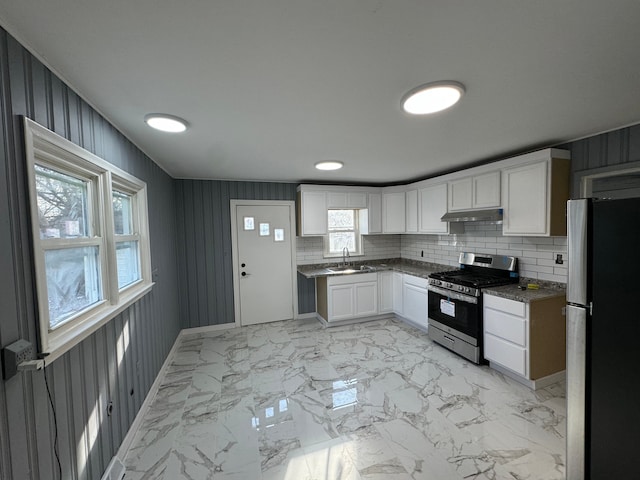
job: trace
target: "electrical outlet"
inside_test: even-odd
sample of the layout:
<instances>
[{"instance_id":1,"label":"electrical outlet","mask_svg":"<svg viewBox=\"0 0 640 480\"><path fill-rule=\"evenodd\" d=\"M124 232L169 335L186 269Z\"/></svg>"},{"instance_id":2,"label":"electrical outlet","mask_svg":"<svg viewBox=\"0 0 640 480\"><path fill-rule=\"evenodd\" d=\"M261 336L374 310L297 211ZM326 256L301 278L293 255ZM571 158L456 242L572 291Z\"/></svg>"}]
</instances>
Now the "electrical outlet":
<instances>
[{"instance_id":1,"label":"electrical outlet","mask_svg":"<svg viewBox=\"0 0 640 480\"><path fill-rule=\"evenodd\" d=\"M24 339L21 339L13 343L2 349L3 378L6 380L17 374L19 364L33 359L34 352L32 344Z\"/></svg>"},{"instance_id":2,"label":"electrical outlet","mask_svg":"<svg viewBox=\"0 0 640 480\"><path fill-rule=\"evenodd\" d=\"M563 259L563 255L559 253L555 255L557 256L556 257L555 262L557 264L562 264L564 263Z\"/></svg>"}]
</instances>

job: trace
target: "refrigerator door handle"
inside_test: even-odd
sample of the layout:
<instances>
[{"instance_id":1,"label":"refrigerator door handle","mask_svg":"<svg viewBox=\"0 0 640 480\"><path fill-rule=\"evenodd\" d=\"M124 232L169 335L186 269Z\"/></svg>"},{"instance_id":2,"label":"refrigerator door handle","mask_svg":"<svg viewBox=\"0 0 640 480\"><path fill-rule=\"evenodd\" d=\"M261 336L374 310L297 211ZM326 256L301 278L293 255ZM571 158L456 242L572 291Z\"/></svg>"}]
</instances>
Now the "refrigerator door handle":
<instances>
[{"instance_id":1,"label":"refrigerator door handle","mask_svg":"<svg viewBox=\"0 0 640 480\"><path fill-rule=\"evenodd\" d=\"M585 473L585 450L587 446L585 439L586 411L586 362L587 308L568 305L566 318L567 324L567 350L566 354L567 366L567 426L566 449L567 460L566 467L566 480L583 480Z\"/></svg>"},{"instance_id":2,"label":"refrigerator door handle","mask_svg":"<svg viewBox=\"0 0 640 480\"><path fill-rule=\"evenodd\" d=\"M569 200L567 206L568 256L569 263L567 289L566 294L568 303L586 305L588 300L587 295L587 277L588 273L587 268L588 248L587 244L588 240L587 230L588 222L589 200L585 199Z\"/></svg>"}]
</instances>

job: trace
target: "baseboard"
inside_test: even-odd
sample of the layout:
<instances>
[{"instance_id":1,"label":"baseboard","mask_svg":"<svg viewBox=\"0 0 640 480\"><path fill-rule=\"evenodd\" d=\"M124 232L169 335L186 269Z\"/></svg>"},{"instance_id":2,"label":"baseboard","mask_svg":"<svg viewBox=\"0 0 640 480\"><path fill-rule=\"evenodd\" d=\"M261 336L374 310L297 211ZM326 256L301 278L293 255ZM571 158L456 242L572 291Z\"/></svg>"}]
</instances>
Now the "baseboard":
<instances>
[{"instance_id":1,"label":"baseboard","mask_svg":"<svg viewBox=\"0 0 640 480\"><path fill-rule=\"evenodd\" d=\"M336 321L329 322L317 313L316 317L324 327L328 328L346 325L369 322L384 319L393 318L394 316L393 312L388 314L384 314L359 318Z\"/></svg>"},{"instance_id":2,"label":"baseboard","mask_svg":"<svg viewBox=\"0 0 640 480\"><path fill-rule=\"evenodd\" d=\"M312 313L307 313L299 314L295 317L297 321L298 320L311 319L316 319L318 318L318 314L315 312L310 312Z\"/></svg>"},{"instance_id":3,"label":"baseboard","mask_svg":"<svg viewBox=\"0 0 640 480\"><path fill-rule=\"evenodd\" d=\"M124 465L120 459L116 456L114 456L107 467L103 475L101 480L122 480L126 472Z\"/></svg>"},{"instance_id":4,"label":"baseboard","mask_svg":"<svg viewBox=\"0 0 640 480\"><path fill-rule=\"evenodd\" d=\"M399 315L395 314L395 317L408 325L418 329L424 332L424 333L428 333L428 325L421 324Z\"/></svg>"},{"instance_id":5,"label":"baseboard","mask_svg":"<svg viewBox=\"0 0 640 480\"><path fill-rule=\"evenodd\" d=\"M535 380L531 380L521 376L518 374L500 365L490 362L490 367L508 377L534 390L537 390L562 381L566 379L566 370L561 371Z\"/></svg>"},{"instance_id":6,"label":"baseboard","mask_svg":"<svg viewBox=\"0 0 640 480\"><path fill-rule=\"evenodd\" d=\"M144 400L136 416L122 442L116 456L118 460L123 461L126 457L136 434L149 408L159 389L161 382L180 343L180 339L184 330L182 330L178 335L173 345Z\"/></svg>"},{"instance_id":7,"label":"baseboard","mask_svg":"<svg viewBox=\"0 0 640 480\"><path fill-rule=\"evenodd\" d=\"M184 336L184 335L204 333L213 332L231 329L241 327L234 322L230 323L220 324L206 326L189 328L181 330L179 336Z\"/></svg>"}]
</instances>

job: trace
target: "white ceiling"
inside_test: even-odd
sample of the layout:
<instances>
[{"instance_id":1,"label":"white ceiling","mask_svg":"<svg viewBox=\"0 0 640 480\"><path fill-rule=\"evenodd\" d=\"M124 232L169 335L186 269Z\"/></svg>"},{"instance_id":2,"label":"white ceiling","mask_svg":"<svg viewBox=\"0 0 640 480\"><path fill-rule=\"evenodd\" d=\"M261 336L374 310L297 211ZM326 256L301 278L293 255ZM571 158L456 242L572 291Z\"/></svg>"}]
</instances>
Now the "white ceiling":
<instances>
[{"instance_id":1,"label":"white ceiling","mask_svg":"<svg viewBox=\"0 0 640 480\"><path fill-rule=\"evenodd\" d=\"M327 181L385 183L421 178L466 165L555 144L640 122L640 0L597 0L261 0L0 0L0 23L30 49L171 175L178 178L290 181ZM402 94L420 84L447 78L464 83L468 92L454 109L426 117L410 117L399 110ZM142 120L150 112L170 113L187 119L192 127L184 134L163 134L149 129ZM336 173L315 171L314 162L327 159L343 160L345 167Z\"/></svg>"}]
</instances>

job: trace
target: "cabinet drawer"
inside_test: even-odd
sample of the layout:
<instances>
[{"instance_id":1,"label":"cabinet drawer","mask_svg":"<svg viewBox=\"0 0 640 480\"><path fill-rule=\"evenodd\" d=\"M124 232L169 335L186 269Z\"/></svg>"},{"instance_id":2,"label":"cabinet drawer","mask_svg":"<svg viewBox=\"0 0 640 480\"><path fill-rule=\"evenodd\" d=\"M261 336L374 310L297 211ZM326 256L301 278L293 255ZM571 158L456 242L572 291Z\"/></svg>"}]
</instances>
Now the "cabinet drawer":
<instances>
[{"instance_id":1,"label":"cabinet drawer","mask_svg":"<svg viewBox=\"0 0 640 480\"><path fill-rule=\"evenodd\" d=\"M526 349L517 346L485 332L484 337L484 357L489 360L505 367L523 376L527 377L526 364Z\"/></svg>"},{"instance_id":2,"label":"cabinet drawer","mask_svg":"<svg viewBox=\"0 0 640 480\"><path fill-rule=\"evenodd\" d=\"M413 285L420 288L424 288L426 289L428 284L428 280L425 278L417 277L412 275L406 274L404 274L404 283L406 284Z\"/></svg>"},{"instance_id":3,"label":"cabinet drawer","mask_svg":"<svg viewBox=\"0 0 640 480\"><path fill-rule=\"evenodd\" d=\"M525 319L517 316L485 307L484 312L484 331L493 335L509 341L522 347L527 347L527 323Z\"/></svg>"},{"instance_id":4,"label":"cabinet drawer","mask_svg":"<svg viewBox=\"0 0 640 480\"><path fill-rule=\"evenodd\" d=\"M484 306L487 307L521 317L525 317L526 311L524 303L500 297L485 294L483 298Z\"/></svg>"},{"instance_id":5,"label":"cabinet drawer","mask_svg":"<svg viewBox=\"0 0 640 480\"><path fill-rule=\"evenodd\" d=\"M361 273L340 275L332 276L328 277L328 285L354 284L366 282L377 282L377 273L373 272L374 273Z\"/></svg>"}]
</instances>

